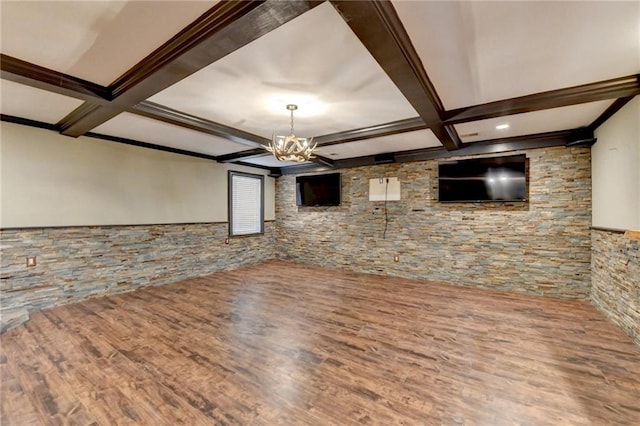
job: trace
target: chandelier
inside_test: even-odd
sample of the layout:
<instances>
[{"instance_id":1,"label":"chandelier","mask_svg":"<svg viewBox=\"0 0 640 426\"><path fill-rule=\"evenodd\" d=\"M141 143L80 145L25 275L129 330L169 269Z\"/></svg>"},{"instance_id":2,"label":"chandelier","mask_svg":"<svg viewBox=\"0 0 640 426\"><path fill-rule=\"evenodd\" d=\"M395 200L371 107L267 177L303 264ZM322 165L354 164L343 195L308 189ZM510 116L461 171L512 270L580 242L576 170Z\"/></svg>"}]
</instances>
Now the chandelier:
<instances>
[{"instance_id":1,"label":"chandelier","mask_svg":"<svg viewBox=\"0 0 640 426\"><path fill-rule=\"evenodd\" d=\"M315 157L312 154L317 144L312 144L314 138L304 138L296 137L294 133L294 125L293 112L298 108L297 105L290 104L285 107L291 112L291 128L289 136L281 136L274 133L271 141L265 149L272 153L280 161L286 161L303 162Z\"/></svg>"}]
</instances>

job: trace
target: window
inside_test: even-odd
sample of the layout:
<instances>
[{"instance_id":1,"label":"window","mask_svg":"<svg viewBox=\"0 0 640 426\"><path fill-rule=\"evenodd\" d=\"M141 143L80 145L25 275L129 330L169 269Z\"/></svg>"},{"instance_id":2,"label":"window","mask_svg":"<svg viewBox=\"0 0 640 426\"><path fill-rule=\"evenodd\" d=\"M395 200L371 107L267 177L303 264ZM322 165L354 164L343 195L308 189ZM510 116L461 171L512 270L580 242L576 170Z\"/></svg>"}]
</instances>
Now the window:
<instances>
[{"instance_id":1,"label":"window","mask_svg":"<svg viewBox=\"0 0 640 426\"><path fill-rule=\"evenodd\" d=\"M260 175L229 171L229 235L244 235L260 233L264 233L264 176Z\"/></svg>"}]
</instances>

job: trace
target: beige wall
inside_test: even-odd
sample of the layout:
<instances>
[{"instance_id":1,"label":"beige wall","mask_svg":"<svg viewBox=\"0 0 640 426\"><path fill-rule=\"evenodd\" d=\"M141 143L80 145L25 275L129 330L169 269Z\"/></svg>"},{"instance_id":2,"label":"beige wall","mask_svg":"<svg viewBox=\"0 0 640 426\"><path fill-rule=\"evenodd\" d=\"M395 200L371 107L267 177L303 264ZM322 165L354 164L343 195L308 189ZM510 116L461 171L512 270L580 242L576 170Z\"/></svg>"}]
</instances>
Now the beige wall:
<instances>
[{"instance_id":1,"label":"beige wall","mask_svg":"<svg viewBox=\"0 0 640 426\"><path fill-rule=\"evenodd\" d=\"M57 226L218 222L227 221L227 173L229 169L267 174L265 170L216 163L212 161L83 137L76 139L60 135L51 131L2 122L0 146L0 228ZM265 181L265 219L274 220L274 179L267 177Z\"/></svg>"},{"instance_id":2,"label":"beige wall","mask_svg":"<svg viewBox=\"0 0 640 426\"><path fill-rule=\"evenodd\" d=\"M624 230L629 229L640 229L640 97L636 97L596 130L595 135L599 141L592 148L593 226L612 228Z\"/></svg>"}]
</instances>

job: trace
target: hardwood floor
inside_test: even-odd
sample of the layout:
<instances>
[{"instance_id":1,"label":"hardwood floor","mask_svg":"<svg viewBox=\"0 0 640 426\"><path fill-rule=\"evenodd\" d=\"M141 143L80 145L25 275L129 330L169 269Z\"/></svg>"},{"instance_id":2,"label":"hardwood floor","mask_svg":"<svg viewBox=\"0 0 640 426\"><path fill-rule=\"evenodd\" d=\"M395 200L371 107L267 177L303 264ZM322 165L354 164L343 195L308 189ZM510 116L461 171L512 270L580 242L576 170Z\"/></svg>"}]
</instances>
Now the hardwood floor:
<instances>
[{"instance_id":1,"label":"hardwood floor","mask_svg":"<svg viewBox=\"0 0 640 426\"><path fill-rule=\"evenodd\" d=\"M258 266L34 313L28 323L2 335L1 362L1 425L62 424L130 424L163 425L185 424L300 425L396 424L409 425L629 425L640 424L640 349L587 302L558 300L328 270L272 261Z\"/></svg>"}]
</instances>

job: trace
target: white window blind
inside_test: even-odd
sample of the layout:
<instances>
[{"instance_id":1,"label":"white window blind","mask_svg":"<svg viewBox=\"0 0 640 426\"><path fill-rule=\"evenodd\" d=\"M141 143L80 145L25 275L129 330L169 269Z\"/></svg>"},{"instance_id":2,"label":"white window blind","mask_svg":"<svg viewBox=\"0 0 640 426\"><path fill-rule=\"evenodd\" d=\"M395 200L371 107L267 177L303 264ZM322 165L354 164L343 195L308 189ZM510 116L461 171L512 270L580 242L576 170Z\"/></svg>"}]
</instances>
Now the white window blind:
<instances>
[{"instance_id":1,"label":"white window blind","mask_svg":"<svg viewBox=\"0 0 640 426\"><path fill-rule=\"evenodd\" d=\"M230 172L229 176L230 182L229 188L230 194L230 207L229 211L230 229L230 235L242 235L259 233L263 233L263 176L234 172Z\"/></svg>"}]
</instances>

